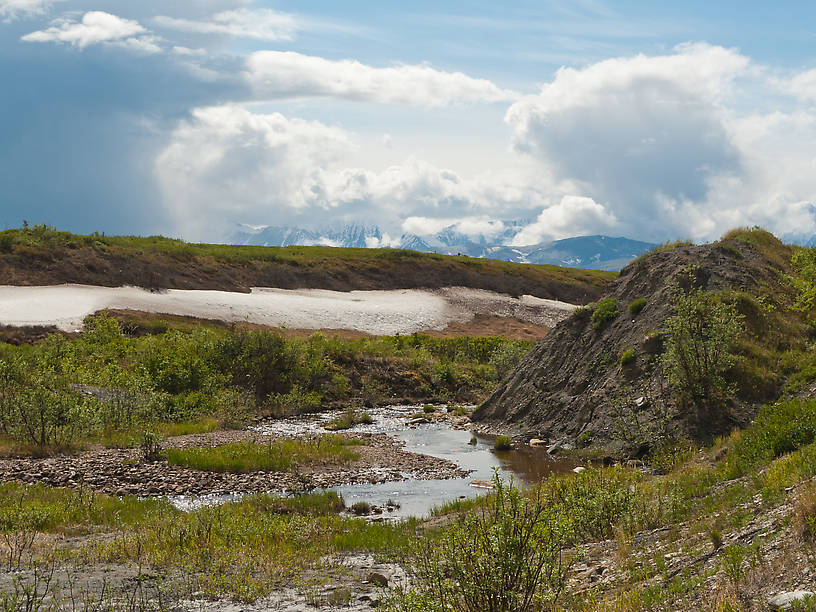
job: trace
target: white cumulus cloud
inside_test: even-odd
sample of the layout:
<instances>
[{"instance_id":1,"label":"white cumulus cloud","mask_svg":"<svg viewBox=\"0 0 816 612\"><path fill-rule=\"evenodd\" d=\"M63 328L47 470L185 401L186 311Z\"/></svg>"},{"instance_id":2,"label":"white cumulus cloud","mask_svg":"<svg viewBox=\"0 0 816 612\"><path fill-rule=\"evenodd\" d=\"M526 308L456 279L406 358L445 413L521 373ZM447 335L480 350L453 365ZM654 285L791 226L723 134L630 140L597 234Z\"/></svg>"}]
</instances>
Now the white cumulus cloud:
<instances>
[{"instance_id":1,"label":"white cumulus cloud","mask_svg":"<svg viewBox=\"0 0 816 612\"><path fill-rule=\"evenodd\" d=\"M242 8L217 13L207 20L196 20L163 16L157 16L154 20L157 25L167 28L186 32L223 35L233 37L241 37L269 41L287 41L293 39L297 27L294 19L291 15L268 9L255 9Z\"/></svg>"},{"instance_id":2,"label":"white cumulus cloud","mask_svg":"<svg viewBox=\"0 0 816 612\"><path fill-rule=\"evenodd\" d=\"M173 132L170 143L156 159L155 170L165 202L171 207L186 236L220 238L224 226L235 220L274 223L282 209L296 210L325 202L325 183L322 175L326 166L352 146L345 131L316 122L287 118L280 114L255 114L237 105L194 109L190 119L181 123Z\"/></svg>"},{"instance_id":3,"label":"white cumulus cloud","mask_svg":"<svg viewBox=\"0 0 816 612\"><path fill-rule=\"evenodd\" d=\"M655 241L678 238L713 239L734 226L759 224L779 234L805 236L816 234L816 109L806 95L812 75L808 71L783 79L734 50L699 44L680 46L669 55L616 58L578 69L562 69L535 95L525 96L511 105L505 118L515 150L489 171L470 173L461 165L455 169L427 162L417 154L385 168L360 167L356 136L336 127L275 114L256 114L241 105L198 109L176 129L155 167L167 203L191 229L188 238L223 237L230 223L323 226L362 220L380 225L394 237L403 232L429 234L448 227L470 236L507 236L507 228L501 221L532 219L512 240L516 246L584 234L614 234ZM314 95L437 106L475 97L455 79L426 67L373 68L354 62L334 62L299 54L251 55L248 76L256 87L256 99ZM774 90L774 105L758 94L771 83L788 83ZM437 88L422 82L427 68L440 80ZM488 99L494 85L486 82L482 99ZM374 146L389 145L387 137Z\"/></svg>"},{"instance_id":4,"label":"white cumulus cloud","mask_svg":"<svg viewBox=\"0 0 816 612\"><path fill-rule=\"evenodd\" d=\"M596 202L592 198L570 195L566 195L558 203L546 208L541 212L536 221L528 225L515 235L511 243L515 246L522 246L536 244L552 240L581 235L608 234L615 231L618 226L616 217L602 205Z\"/></svg>"},{"instance_id":5,"label":"white cumulus cloud","mask_svg":"<svg viewBox=\"0 0 816 612\"><path fill-rule=\"evenodd\" d=\"M816 69L812 69L795 75L788 83L788 90L801 99L813 102L816 101Z\"/></svg>"},{"instance_id":6,"label":"white cumulus cloud","mask_svg":"<svg viewBox=\"0 0 816 612\"><path fill-rule=\"evenodd\" d=\"M407 216L426 220L428 226L442 228L453 224L457 231L470 235L494 235L505 228L492 214L498 211L541 210L546 203L541 194L549 191L540 184L518 178L520 174L463 176L414 157L380 171L351 167L349 161L357 148L353 135L341 129L313 121L285 117L279 113L259 114L237 105L198 108L173 131L169 143L155 160L155 172L166 206L174 213L180 233L190 239L223 239L235 222L256 225L297 224L314 227L364 219L379 224L394 237L413 225L402 226Z\"/></svg>"},{"instance_id":7,"label":"white cumulus cloud","mask_svg":"<svg viewBox=\"0 0 816 612\"><path fill-rule=\"evenodd\" d=\"M515 93L500 88L489 80L474 78L460 72L444 72L427 65L404 65L382 68L372 67L353 60L332 60L293 52L273 51L259 51L248 56L246 77L258 98L267 100L302 97L333 97L372 102L408 104L417 106L438 107L459 103L508 101L517 97Z\"/></svg>"},{"instance_id":8,"label":"white cumulus cloud","mask_svg":"<svg viewBox=\"0 0 816 612\"><path fill-rule=\"evenodd\" d=\"M90 11L83 15L81 21L68 18L55 20L49 28L25 35L20 39L27 42L50 42L65 43L82 48L96 44L110 44L148 53L155 53L161 50L158 44L158 38L148 32L138 21L122 18L112 14L100 11Z\"/></svg>"},{"instance_id":9,"label":"white cumulus cloud","mask_svg":"<svg viewBox=\"0 0 816 612\"><path fill-rule=\"evenodd\" d=\"M571 180L581 187L579 194L602 203L627 234L656 240L678 230L695 237L710 236L725 220L713 195L713 185L745 175L747 155L739 146L734 129L734 112L729 107L739 79L752 76L751 60L735 51L705 44L681 45L670 55L608 59L582 69L562 68L538 95L524 97L510 108L505 119L513 131L515 148L537 158L561 179Z\"/></svg>"}]
</instances>

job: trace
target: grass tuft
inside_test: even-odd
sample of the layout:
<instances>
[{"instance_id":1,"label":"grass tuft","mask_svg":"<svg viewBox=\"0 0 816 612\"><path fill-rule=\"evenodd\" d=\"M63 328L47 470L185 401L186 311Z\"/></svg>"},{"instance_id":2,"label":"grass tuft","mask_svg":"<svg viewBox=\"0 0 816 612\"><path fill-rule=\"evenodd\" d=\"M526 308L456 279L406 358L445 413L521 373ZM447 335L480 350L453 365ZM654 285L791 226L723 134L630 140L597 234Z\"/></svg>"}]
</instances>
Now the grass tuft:
<instances>
[{"instance_id":1,"label":"grass tuft","mask_svg":"<svg viewBox=\"0 0 816 612\"><path fill-rule=\"evenodd\" d=\"M253 442L232 443L210 448L166 449L167 463L204 471L240 473L259 471L292 471L299 465L320 462L350 462L360 456L349 448L361 443L356 440L352 440L336 434L328 434L323 436L305 439L279 439L267 444L260 444Z\"/></svg>"}]
</instances>

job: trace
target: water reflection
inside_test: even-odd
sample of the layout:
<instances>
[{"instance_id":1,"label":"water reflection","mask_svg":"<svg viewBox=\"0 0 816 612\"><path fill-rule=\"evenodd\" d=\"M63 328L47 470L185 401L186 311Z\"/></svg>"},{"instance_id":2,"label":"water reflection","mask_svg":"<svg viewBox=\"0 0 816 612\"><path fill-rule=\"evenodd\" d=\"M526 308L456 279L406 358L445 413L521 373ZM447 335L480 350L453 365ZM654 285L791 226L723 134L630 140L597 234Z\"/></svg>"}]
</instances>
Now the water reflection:
<instances>
[{"instance_id":1,"label":"water reflection","mask_svg":"<svg viewBox=\"0 0 816 612\"><path fill-rule=\"evenodd\" d=\"M517 450L494 451L492 438L476 435L476 445L469 444L473 435L470 431L451 430L446 423L438 423L397 430L388 433L405 443L406 450L447 459L472 472L468 477L461 479L437 480L411 480L396 482L339 486L330 489L342 494L348 506L359 501L383 506L389 499L401 505L390 517L427 516L434 507L457 499L474 497L490 492L485 489L469 486L473 480L491 480L497 467L502 478L529 483L536 482L552 474L568 472L579 463L572 460L554 459L542 448L522 447Z\"/></svg>"},{"instance_id":2,"label":"water reflection","mask_svg":"<svg viewBox=\"0 0 816 612\"><path fill-rule=\"evenodd\" d=\"M471 472L466 478L442 480L409 480L371 484L361 484L337 486L328 489L340 493L348 506L361 501L383 507L389 500L398 503L400 508L383 516L387 518L424 517L435 507L454 500L482 495L490 491L469 486L473 480L491 480L496 467L503 479L514 478L517 482L534 483L553 474L567 472L579 464L573 460L553 459L544 449L525 446L509 451L494 451L492 437L476 435L476 444L470 444L474 434L468 431L454 430L445 422L408 426L406 417L420 410L420 406L393 406L370 411L376 422L370 425L360 425L349 431L384 433L403 442L406 450L446 459ZM260 432L277 435L301 435L326 431L321 427L338 413L323 413L279 420L253 428ZM172 500L178 507L188 510L201 505L226 502L240 496L218 496L206 498L179 497Z\"/></svg>"}]
</instances>

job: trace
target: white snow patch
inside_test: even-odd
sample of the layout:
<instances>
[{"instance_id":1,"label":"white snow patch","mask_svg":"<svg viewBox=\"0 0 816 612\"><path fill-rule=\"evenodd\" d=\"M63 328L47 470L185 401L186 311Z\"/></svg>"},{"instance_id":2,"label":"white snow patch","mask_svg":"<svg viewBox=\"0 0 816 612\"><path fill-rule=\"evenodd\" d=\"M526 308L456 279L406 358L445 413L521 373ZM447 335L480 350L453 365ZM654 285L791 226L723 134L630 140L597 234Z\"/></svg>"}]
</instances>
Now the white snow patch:
<instances>
[{"instance_id":1,"label":"white snow patch","mask_svg":"<svg viewBox=\"0 0 816 612\"><path fill-rule=\"evenodd\" d=\"M242 321L272 326L300 329L349 329L380 335L408 334L429 329L443 329L452 322L468 322L477 312L513 317L550 326L567 315L574 305L527 296L518 298L486 291L450 287L437 291L415 290L367 291L342 292L312 289L293 290L253 288L251 293L202 290L171 290L152 292L136 287L103 287L83 285L59 285L30 287L0 286L0 323L13 326L54 325L65 331L77 330L86 316L102 309L127 309L236 322Z\"/></svg>"}]
</instances>

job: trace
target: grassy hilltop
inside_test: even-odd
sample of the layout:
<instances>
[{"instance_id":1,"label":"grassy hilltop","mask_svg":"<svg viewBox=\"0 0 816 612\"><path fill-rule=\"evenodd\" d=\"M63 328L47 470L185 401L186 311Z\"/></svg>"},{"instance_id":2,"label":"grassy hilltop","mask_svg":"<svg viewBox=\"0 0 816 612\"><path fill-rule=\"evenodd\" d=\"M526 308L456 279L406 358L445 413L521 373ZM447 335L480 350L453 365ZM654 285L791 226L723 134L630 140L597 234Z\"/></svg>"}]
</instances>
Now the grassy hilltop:
<instances>
[{"instance_id":1,"label":"grassy hilltop","mask_svg":"<svg viewBox=\"0 0 816 612\"><path fill-rule=\"evenodd\" d=\"M346 291L352 290L430 288L461 286L495 291L516 296L524 294L582 304L597 298L615 277L616 273L433 254L397 249L360 249L311 246L276 247L194 244L158 236L149 237L90 235L75 235L39 225L0 232L0 285L41 285L76 283L109 286L133 285L153 289L209 289L247 292L253 286L289 289L310 288Z\"/></svg>"}]
</instances>

